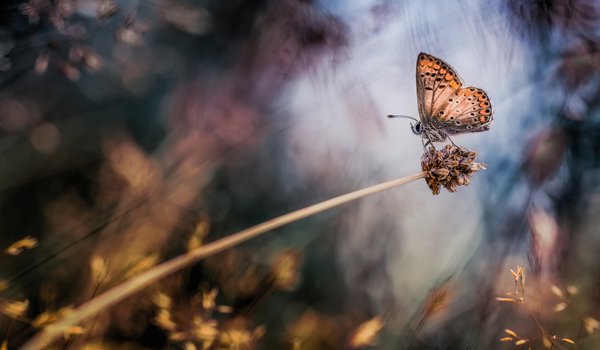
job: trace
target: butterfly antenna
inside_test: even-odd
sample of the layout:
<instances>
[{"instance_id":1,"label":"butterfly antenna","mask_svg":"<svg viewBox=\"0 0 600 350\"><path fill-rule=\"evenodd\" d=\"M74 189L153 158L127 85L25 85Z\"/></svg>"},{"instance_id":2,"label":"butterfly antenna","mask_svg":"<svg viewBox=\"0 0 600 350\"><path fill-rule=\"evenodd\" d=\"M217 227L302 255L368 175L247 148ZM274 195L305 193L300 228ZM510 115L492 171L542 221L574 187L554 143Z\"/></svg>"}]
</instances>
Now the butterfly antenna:
<instances>
[{"instance_id":1,"label":"butterfly antenna","mask_svg":"<svg viewBox=\"0 0 600 350\"><path fill-rule=\"evenodd\" d=\"M418 122L420 121L415 118L409 116L403 115L388 115L388 118L405 118L415 120L413 121Z\"/></svg>"}]
</instances>

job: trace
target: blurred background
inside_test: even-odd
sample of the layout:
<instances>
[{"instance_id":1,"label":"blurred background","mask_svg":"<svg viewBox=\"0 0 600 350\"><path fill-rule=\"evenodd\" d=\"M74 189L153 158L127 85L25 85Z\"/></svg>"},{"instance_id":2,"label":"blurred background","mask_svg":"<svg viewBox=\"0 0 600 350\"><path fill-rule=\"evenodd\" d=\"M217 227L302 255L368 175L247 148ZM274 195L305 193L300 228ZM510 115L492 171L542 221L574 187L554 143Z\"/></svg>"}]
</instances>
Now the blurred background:
<instances>
[{"instance_id":1,"label":"blurred background","mask_svg":"<svg viewBox=\"0 0 600 350\"><path fill-rule=\"evenodd\" d=\"M595 0L417 1L204 0L3 0L0 6L0 241L3 251L0 273L0 327L4 348L17 348L41 329L82 303L154 265L203 244L293 210L350 191L420 171L421 140L410 131L409 120L385 118L387 114L417 115L415 64L418 52L427 52L451 64L466 85L485 89L493 104L494 122L489 132L453 137L454 142L474 150L489 169L474 176L471 186L434 196L421 180L297 222L212 257L159 282L70 330L52 346L57 349L508 349L599 349L600 266L596 253L600 247L600 4Z\"/></svg>"}]
</instances>

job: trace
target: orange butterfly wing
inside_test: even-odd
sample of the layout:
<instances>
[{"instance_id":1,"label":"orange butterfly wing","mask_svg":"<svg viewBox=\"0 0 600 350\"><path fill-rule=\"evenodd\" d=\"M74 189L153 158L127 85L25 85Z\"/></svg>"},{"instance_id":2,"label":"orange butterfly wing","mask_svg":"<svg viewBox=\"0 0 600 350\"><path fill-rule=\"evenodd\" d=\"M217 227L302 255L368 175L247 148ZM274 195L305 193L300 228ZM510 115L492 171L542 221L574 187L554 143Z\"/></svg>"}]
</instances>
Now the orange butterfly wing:
<instances>
[{"instance_id":1,"label":"orange butterfly wing","mask_svg":"<svg viewBox=\"0 0 600 350\"><path fill-rule=\"evenodd\" d=\"M474 87L462 88L462 82L454 70L445 62L428 54L420 53L417 60L417 96L421 121L426 127L440 129L449 134L455 134L467 132L475 132L488 130L492 119L491 103L486 93L482 90Z\"/></svg>"}]
</instances>

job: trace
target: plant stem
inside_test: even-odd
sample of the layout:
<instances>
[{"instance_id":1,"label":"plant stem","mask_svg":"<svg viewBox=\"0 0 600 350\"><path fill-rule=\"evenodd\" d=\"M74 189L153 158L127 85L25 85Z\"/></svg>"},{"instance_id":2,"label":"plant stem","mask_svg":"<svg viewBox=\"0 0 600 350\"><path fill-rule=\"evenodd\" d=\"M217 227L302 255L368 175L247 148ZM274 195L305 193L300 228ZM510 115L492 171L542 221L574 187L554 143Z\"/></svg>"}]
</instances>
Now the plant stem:
<instances>
[{"instance_id":1,"label":"plant stem","mask_svg":"<svg viewBox=\"0 0 600 350\"><path fill-rule=\"evenodd\" d=\"M196 262L274 229L360 198L396 187L424 177L425 173L421 172L362 189L333 198L266 221L262 223L189 251L145 271L93 298L81 305L72 313L60 320L47 326L26 343L21 349L23 350L44 349L67 329L121 301L147 286L171 274L191 265Z\"/></svg>"}]
</instances>

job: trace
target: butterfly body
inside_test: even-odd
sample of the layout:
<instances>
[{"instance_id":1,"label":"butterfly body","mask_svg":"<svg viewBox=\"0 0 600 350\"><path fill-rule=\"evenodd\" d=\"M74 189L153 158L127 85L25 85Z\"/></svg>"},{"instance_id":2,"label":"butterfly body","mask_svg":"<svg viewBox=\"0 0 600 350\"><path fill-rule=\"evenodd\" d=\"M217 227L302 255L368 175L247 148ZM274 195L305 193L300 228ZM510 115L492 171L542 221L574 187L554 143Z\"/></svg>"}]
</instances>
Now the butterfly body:
<instances>
[{"instance_id":1,"label":"butterfly body","mask_svg":"<svg viewBox=\"0 0 600 350\"><path fill-rule=\"evenodd\" d=\"M480 132L488 130L493 119L491 103L486 93L481 89L474 87L462 87L462 82L453 69L443 61L428 54L420 53L417 59L416 73L418 106L420 121L415 125L411 125L413 132L432 142L443 142L451 135L474 132Z\"/></svg>"}]
</instances>

